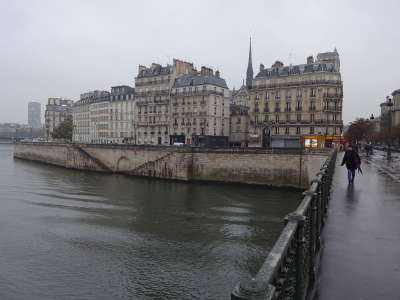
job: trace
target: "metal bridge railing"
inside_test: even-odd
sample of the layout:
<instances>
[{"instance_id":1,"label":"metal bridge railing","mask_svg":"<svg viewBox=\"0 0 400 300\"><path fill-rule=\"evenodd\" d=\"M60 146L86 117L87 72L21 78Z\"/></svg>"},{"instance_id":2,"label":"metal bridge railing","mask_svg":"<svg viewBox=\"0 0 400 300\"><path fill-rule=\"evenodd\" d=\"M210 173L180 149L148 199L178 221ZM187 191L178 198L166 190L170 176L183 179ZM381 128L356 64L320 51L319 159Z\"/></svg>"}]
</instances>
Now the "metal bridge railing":
<instances>
[{"instance_id":1,"label":"metal bridge railing","mask_svg":"<svg viewBox=\"0 0 400 300\"><path fill-rule=\"evenodd\" d=\"M289 300L294 299L298 300L306 298L312 290L315 281L316 271L316 258L320 249L320 238L327 214L327 209L330 197L330 191L332 179L334 173L337 154L337 149L335 149L324 163L308 190L303 193L304 197L296 210L288 215L285 219L286 224L281 234L255 278L238 283L234 288L231 294L231 300L244 299L256 299L273 300L282 299Z\"/></svg>"}]
</instances>

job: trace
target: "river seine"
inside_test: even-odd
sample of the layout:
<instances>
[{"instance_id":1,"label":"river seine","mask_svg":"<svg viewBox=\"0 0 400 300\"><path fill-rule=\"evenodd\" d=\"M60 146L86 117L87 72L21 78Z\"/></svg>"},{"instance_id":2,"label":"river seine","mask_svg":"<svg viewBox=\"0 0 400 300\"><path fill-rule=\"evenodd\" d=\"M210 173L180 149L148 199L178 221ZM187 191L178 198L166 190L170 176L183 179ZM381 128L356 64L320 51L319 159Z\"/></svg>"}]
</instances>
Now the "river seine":
<instances>
[{"instance_id":1,"label":"river seine","mask_svg":"<svg viewBox=\"0 0 400 300\"><path fill-rule=\"evenodd\" d=\"M229 299L232 287L241 279L255 273L263 262L283 227L283 217L297 206L301 196L300 192L277 190L254 186L200 183L184 183L128 177L128 176L77 171L12 158L13 145L0 144L0 299L220 299Z\"/></svg>"}]
</instances>

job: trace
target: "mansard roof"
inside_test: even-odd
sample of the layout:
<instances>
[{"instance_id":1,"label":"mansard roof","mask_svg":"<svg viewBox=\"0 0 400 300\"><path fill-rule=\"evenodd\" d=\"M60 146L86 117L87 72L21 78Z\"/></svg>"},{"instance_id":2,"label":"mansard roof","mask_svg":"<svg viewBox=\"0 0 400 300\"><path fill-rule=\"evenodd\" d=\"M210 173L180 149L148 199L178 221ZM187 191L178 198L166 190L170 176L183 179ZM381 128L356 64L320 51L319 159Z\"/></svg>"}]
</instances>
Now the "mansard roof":
<instances>
[{"instance_id":1,"label":"mansard roof","mask_svg":"<svg viewBox=\"0 0 400 300\"><path fill-rule=\"evenodd\" d=\"M181 76L176 79L175 78L174 87L178 87L195 86L207 84L218 86L224 88L228 88L226 82L223 78L215 76L216 75L203 75L199 73L195 73L197 74L188 74Z\"/></svg>"},{"instance_id":2,"label":"mansard roof","mask_svg":"<svg viewBox=\"0 0 400 300\"><path fill-rule=\"evenodd\" d=\"M92 95L88 97L81 99L74 103L74 106L82 105L85 104L103 102L110 101L110 96L112 95L108 92L103 90L103 94L99 95Z\"/></svg>"},{"instance_id":3,"label":"mansard roof","mask_svg":"<svg viewBox=\"0 0 400 300\"><path fill-rule=\"evenodd\" d=\"M137 77L139 78L146 77L150 77L162 75L168 75L172 73L172 65L162 66L159 64L152 64L152 66L148 68L144 68L144 69L140 71Z\"/></svg>"},{"instance_id":4,"label":"mansard roof","mask_svg":"<svg viewBox=\"0 0 400 300\"><path fill-rule=\"evenodd\" d=\"M269 77L274 77L294 75L298 75L319 72L339 72L335 66L335 64L331 62L318 62L310 64L303 64L291 66L285 66L278 68L269 68L262 70L257 74L256 78Z\"/></svg>"},{"instance_id":5,"label":"mansard roof","mask_svg":"<svg viewBox=\"0 0 400 300\"><path fill-rule=\"evenodd\" d=\"M135 89L129 86L125 85L121 85L119 86L112 86L111 89L111 94L114 95L118 95L133 94L135 93Z\"/></svg>"}]
</instances>

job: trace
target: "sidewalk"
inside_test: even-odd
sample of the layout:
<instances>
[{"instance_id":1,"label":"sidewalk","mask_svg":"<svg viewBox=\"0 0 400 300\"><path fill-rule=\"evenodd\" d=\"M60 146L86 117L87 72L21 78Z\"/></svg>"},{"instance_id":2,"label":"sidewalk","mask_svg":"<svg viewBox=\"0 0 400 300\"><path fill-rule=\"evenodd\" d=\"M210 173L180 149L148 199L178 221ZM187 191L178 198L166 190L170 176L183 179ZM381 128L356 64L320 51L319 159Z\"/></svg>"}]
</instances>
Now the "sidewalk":
<instances>
[{"instance_id":1,"label":"sidewalk","mask_svg":"<svg viewBox=\"0 0 400 300\"><path fill-rule=\"evenodd\" d=\"M323 248L316 300L400 300L400 181L382 171L381 166L384 162L379 159L369 159L363 157L362 169L364 174L356 176L354 186L348 186L347 179L347 170L340 166L343 154L339 154L333 184L328 218L323 235Z\"/></svg>"}]
</instances>

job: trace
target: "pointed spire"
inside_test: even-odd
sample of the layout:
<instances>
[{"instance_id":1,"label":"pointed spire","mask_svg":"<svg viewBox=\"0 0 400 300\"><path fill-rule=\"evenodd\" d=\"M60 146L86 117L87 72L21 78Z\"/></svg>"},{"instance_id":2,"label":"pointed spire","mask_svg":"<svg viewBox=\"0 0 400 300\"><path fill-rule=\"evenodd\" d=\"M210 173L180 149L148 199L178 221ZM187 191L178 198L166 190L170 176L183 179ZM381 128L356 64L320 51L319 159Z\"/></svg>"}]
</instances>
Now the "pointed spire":
<instances>
[{"instance_id":1,"label":"pointed spire","mask_svg":"<svg viewBox=\"0 0 400 300\"><path fill-rule=\"evenodd\" d=\"M247 88L251 88L253 77L252 57L251 42L251 36L250 39L249 54L248 65L246 75L246 86Z\"/></svg>"}]
</instances>

